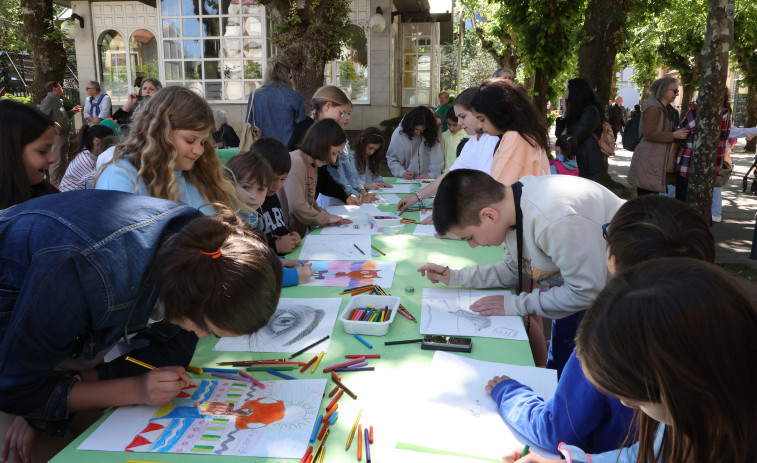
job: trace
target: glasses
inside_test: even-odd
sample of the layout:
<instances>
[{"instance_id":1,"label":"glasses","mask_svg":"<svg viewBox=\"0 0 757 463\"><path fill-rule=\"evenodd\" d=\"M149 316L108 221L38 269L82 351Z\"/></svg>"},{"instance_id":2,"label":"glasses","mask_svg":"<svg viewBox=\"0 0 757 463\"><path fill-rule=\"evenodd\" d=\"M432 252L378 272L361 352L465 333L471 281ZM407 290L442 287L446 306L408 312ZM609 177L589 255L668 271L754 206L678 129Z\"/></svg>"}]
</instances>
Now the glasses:
<instances>
[{"instance_id":1,"label":"glasses","mask_svg":"<svg viewBox=\"0 0 757 463\"><path fill-rule=\"evenodd\" d=\"M679 94L679 89L668 89L671 91L675 94Z\"/></svg>"},{"instance_id":2,"label":"glasses","mask_svg":"<svg viewBox=\"0 0 757 463\"><path fill-rule=\"evenodd\" d=\"M607 223L603 225L602 226L602 235L605 240L609 239L608 238L608 227L610 224L611 223Z\"/></svg>"},{"instance_id":3,"label":"glasses","mask_svg":"<svg viewBox=\"0 0 757 463\"><path fill-rule=\"evenodd\" d=\"M86 87L85 86L85 90L94 90L94 88Z\"/></svg>"}]
</instances>

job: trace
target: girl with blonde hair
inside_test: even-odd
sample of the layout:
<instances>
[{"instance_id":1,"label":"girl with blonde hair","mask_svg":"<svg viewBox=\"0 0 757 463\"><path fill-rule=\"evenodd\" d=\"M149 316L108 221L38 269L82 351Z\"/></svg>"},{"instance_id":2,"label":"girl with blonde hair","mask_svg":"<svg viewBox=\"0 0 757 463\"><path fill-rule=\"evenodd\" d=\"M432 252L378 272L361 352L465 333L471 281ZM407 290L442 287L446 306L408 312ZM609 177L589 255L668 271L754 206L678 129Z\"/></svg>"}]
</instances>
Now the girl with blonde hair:
<instances>
[{"instance_id":1,"label":"girl with blonde hair","mask_svg":"<svg viewBox=\"0 0 757 463\"><path fill-rule=\"evenodd\" d=\"M202 97L190 89L172 86L163 89L155 94L135 120L129 138L117 147L113 160L105 166L96 179L96 189L117 190L181 202L199 209L208 216L214 212L209 203L218 202L235 209L242 205L236 194L235 187L221 176L223 168L215 152L210 134L214 124L212 110Z\"/></svg>"}]
</instances>

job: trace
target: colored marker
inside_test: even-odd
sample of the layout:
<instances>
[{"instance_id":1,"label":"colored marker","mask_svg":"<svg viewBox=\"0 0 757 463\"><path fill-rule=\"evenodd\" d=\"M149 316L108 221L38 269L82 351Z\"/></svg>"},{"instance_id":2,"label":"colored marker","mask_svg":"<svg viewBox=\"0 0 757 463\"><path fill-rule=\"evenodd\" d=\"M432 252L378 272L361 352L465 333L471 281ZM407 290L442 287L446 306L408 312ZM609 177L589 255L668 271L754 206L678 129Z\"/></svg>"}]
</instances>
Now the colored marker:
<instances>
[{"instance_id":1,"label":"colored marker","mask_svg":"<svg viewBox=\"0 0 757 463\"><path fill-rule=\"evenodd\" d=\"M132 357L126 356L125 355L124 359L131 362L151 370L158 370L158 368L144 362L138 360Z\"/></svg>"},{"instance_id":2,"label":"colored marker","mask_svg":"<svg viewBox=\"0 0 757 463\"><path fill-rule=\"evenodd\" d=\"M393 341L385 342L384 345L395 345L404 344L415 343L419 343L423 341L423 339L411 339L413 340L409 340Z\"/></svg>"},{"instance_id":3,"label":"colored marker","mask_svg":"<svg viewBox=\"0 0 757 463\"><path fill-rule=\"evenodd\" d=\"M373 349L373 346L370 344L360 336L357 334L353 334L354 337L370 349ZM364 356L363 358L365 358Z\"/></svg>"},{"instance_id":4,"label":"colored marker","mask_svg":"<svg viewBox=\"0 0 757 463\"><path fill-rule=\"evenodd\" d=\"M289 357L289 359L291 359L303 353L309 349L313 347L330 338L330 334L321 339L296 352Z\"/></svg>"},{"instance_id":5,"label":"colored marker","mask_svg":"<svg viewBox=\"0 0 757 463\"><path fill-rule=\"evenodd\" d=\"M369 430L366 428L364 431L365 450L366 456L366 462L369 463L371 462L370 450L370 446L369 441L370 443L369 434Z\"/></svg>"},{"instance_id":6,"label":"colored marker","mask_svg":"<svg viewBox=\"0 0 757 463\"><path fill-rule=\"evenodd\" d=\"M361 357L337 364L326 367L323 370L324 373L328 372L336 368L340 368L344 367L358 363L363 362L366 358L365 356L361 356Z\"/></svg>"},{"instance_id":7,"label":"colored marker","mask_svg":"<svg viewBox=\"0 0 757 463\"><path fill-rule=\"evenodd\" d=\"M284 374L272 369L268 369L267 372L274 375L289 380L293 380L297 378Z\"/></svg>"},{"instance_id":8,"label":"colored marker","mask_svg":"<svg viewBox=\"0 0 757 463\"><path fill-rule=\"evenodd\" d=\"M346 450L348 450L351 444L353 438L360 418L362 413L362 408L360 408L359 412L355 420L347 441L346 446Z\"/></svg>"},{"instance_id":9,"label":"colored marker","mask_svg":"<svg viewBox=\"0 0 757 463\"><path fill-rule=\"evenodd\" d=\"M313 365L311 369L311 373L314 373L318 366L324 354L324 351L321 351L316 361Z\"/></svg>"},{"instance_id":10,"label":"colored marker","mask_svg":"<svg viewBox=\"0 0 757 463\"><path fill-rule=\"evenodd\" d=\"M251 376L239 369L238 373L242 376L248 379L254 384L262 389L266 389L266 385L256 380Z\"/></svg>"},{"instance_id":11,"label":"colored marker","mask_svg":"<svg viewBox=\"0 0 757 463\"><path fill-rule=\"evenodd\" d=\"M530 446L527 444L526 444L523 450L520 458L523 458L528 454Z\"/></svg>"},{"instance_id":12,"label":"colored marker","mask_svg":"<svg viewBox=\"0 0 757 463\"><path fill-rule=\"evenodd\" d=\"M323 415L319 415L317 420L316 421L314 429L311 435L309 443L310 442L314 442L319 430L322 421Z\"/></svg>"}]
</instances>

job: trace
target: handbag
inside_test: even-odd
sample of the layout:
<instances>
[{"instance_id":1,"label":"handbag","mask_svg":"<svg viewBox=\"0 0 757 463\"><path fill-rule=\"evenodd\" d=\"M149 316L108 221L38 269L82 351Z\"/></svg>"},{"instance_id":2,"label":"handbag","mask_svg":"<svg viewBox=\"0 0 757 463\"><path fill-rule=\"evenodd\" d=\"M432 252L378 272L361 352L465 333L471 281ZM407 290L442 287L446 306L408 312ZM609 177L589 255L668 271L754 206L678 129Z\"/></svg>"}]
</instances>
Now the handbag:
<instances>
[{"instance_id":1,"label":"handbag","mask_svg":"<svg viewBox=\"0 0 757 463\"><path fill-rule=\"evenodd\" d=\"M733 164L727 161L723 160L722 165L714 182L714 187L723 187L727 183L731 176L733 172Z\"/></svg>"},{"instance_id":2,"label":"handbag","mask_svg":"<svg viewBox=\"0 0 757 463\"><path fill-rule=\"evenodd\" d=\"M254 96L256 89L254 89L250 97L250 108L246 119L242 129L239 145L239 153L243 153L249 150L253 143L263 136L261 129L255 125L254 104Z\"/></svg>"},{"instance_id":3,"label":"handbag","mask_svg":"<svg viewBox=\"0 0 757 463\"><path fill-rule=\"evenodd\" d=\"M606 157L614 156L615 152L615 137L613 132L612 127L609 123L605 121L602 125L601 137L592 132L592 136L597 142L600 148L601 153Z\"/></svg>"}]
</instances>

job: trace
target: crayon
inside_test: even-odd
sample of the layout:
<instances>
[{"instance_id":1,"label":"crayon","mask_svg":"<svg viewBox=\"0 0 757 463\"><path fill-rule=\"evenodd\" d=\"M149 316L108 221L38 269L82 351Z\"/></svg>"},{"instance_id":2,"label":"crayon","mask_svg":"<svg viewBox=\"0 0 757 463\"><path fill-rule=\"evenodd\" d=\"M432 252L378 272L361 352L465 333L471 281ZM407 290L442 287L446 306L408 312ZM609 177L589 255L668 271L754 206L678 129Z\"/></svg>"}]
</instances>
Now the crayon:
<instances>
[{"instance_id":1,"label":"crayon","mask_svg":"<svg viewBox=\"0 0 757 463\"><path fill-rule=\"evenodd\" d=\"M328 405L325 410L329 410L332 406L334 406L344 392L344 390L340 390L338 393L332 400Z\"/></svg>"},{"instance_id":2,"label":"crayon","mask_svg":"<svg viewBox=\"0 0 757 463\"><path fill-rule=\"evenodd\" d=\"M214 372L225 373L234 374L238 372L238 369L234 369L214 368L203 368L204 372Z\"/></svg>"},{"instance_id":3,"label":"crayon","mask_svg":"<svg viewBox=\"0 0 757 463\"><path fill-rule=\"evenodd\" d=\"M341 377L332 371L331 374L332 378L336 379L337 380L341 380ZM355 357L358 358L360 357Z\"/></svg>"},{"instance_id":4,"label":"crayon","mask_svg":"<svg viewBox=\"0 0 757 463\"><path fill-rule=\"evenodd\" d=\"M364 362L366 361L348 366L346 369L349 370L356 368L363 367L369 364L367 363L369 362Z\"/></svg>"},{"instance_id":5,"label":"crayon","mask_svg":"<svg viewBox=\"0 0 757 463\"><path fill-rule=\"evenodd\" d=\"M266 389L266 385L256 380L251 376L239 369L238 373L242 376L248 379L254 384L262 389Z\"/></svg>"},{"instance_id":6,"label":"crayon","mask_svg":"<svg viewBox=\"0 0 757 463\"><path fill-rule=\"evenodd\" d=\"M369 431L367 428L364 430L365 436L364 434L365 448L366 462L369 463L371 462L370 451L370 447L369 440L370 442L369 435Z\"/></svg>"},{"instance_id":7,"label":"crayon","mask_svg":"<svg viewBox=\"0 0 757 463\"><path fill-rule=\"evenodd\" d=\"M336 368L346 367L347 366L352 365L356 363L359 363L365 360L365 356L361 356L361 357L337 364L326 367L323 370L324 374Z\"/></svg>"},{"instance_id":8,"label":"crayon","mask_svg":"<svg viewBox=\"0 0 757 463\"><path fill-rule=\"evenodd\" d=\"M357 334L353 334L354 337L359 341L370 349L373 349L373 346L367 342L367 341ZM364 356L363 358L365 358Z\"/></svg>"},{"instance_id":9,"label":"crayon","mask_svg":"<svg viewBox=\"0 0 757 463\"><path fill-rule=\"evenodd\" d=\"M315 355L307 364L302 367L300 371L302 373L316 361L318 357L318 355Z\"/></svg>"},{"instance_id":10,"label":"crayon","mask_svg":"<svg viewBox=\"0 0 757 463\"><path fill-rule=\"evenodd\" d=\"M355 400L357 399L357 395L355 394L340 381L332 378L343 390Z\"/></svg>"},{"instance_id":11,"label":"crayon","mask_svg":"<svg viewBox=\"0 0 757 463\"><path fill-rule=\"evenodd\" d=\"M374 442L374 438L373 427L371 424L370 428L369 439L370 443L372 443Z\"/></svg>"},{"instance_id":12,"label":"crayon","mask_svg":"<svg viewBox=\"0 0 757 463\"><path fill-rule=\"evenodd\" d=\"M274 375L288 380L292 380L296 379L296 378L279 372L275 370L269 369L268 368L267 372Z\"/></svg>"},{"instance_id":13,"label":"crayon","mask_svg":"<svg viewBox=\"0 0 757 463\"><path fill-rule=\"evenodd\" d=\"M367 359L374 359L381 358L381 354L367 354L365 355L351 354L349 355L345 355L345 358L350 359L354 359L362 357L364 357Z\"/></svg>"},{"instance_id":14,"label":"crayon","mask_svg":"<svg viewBox=\"0 0 757 463\"><path fill-rule=\"evenodd\" d=\"M201 368L190 365L189 364L186 368L185 366L185 370L196 374L203 374L203 369Z\"/></svg>"},{"instance_id":15,"label":"crayon","mask_svg":"<svg viewBox=\"0 0 757 463\"><path fill-rule=\"evenodd\" d=\"M528 454L530 446L527 444L526 444L523 450L520 458L523 458Z\"/></svg>"},{"instance_id":16,"label":"crayon","mask_svg":"<svg viewBox=\"0 0 757 463\"><path fill-rule=\"evenodd\" d=\"M395 345L404 344L415 343L419 343L423 341L423 339L414 339L410 340L392 341L385 342L384 345Z\"/></svg>"},{"instance_id":17,"label":"crayon","mask_svg":"<svg viewBox=\"0 0 757 463\"><path fill-rule=\"evenodd\" d=\"M316 361L311 368L311 373L314 373L318 366L324 354L324 351L321 351Z\"/></svg>"},{"instance_id":18,"label":"crayon","mask_svg":"<svg viewBox=\"0 0 757 463\"><path fill-rule=\"evenodd\" d=\"M333 397L336 392L340 389L338 385L336 386L335 386L329 394L328 397Z\"/></svg>"},{"instance_id":19,"label":"crayon","mask_svg":"<svg viewBox=\"0 0 757 463\"><path fill-rule=\"evenodd\" d=\"M362 429L362 425L359 424L358 427L357 436L358 440L357 449L357 459L358 461L362 460L362 440L363 436Z\"/></svg>"},{"instance_id":20,"label":"crayon","mask_svg":"<svg viewBox=\"0 0 757 463\"><path fill-rule=\"evenodd\" d=\"M328 422L325 422L324 426L321 430L321 431L317 437L318 439L322 441L324 436L325 436L326 432L328 432L329 426Z\"/></svg>"},{"instance_id":21,"label":"crayon","mask_svg":"<svg viewBox=\"0 0 757 463\"><path fill-rule=\"evenodd\" d=\"M345 372L366 371L373 371L376 369L373 367L362 367L358 368L339 368L334 371Z\"/></svg>"},{"instance_id":22,"label":"crayon","mask_svg":"<svg viewBox=\"0 0 757 463\"><path fill-rule=\"evenodd\" d=\"M339 412L335 412L331 417L329 420L329 423L332 427L336 421L338 417Z\"/></svg>"},{"instance_id":23,"label":"crayon","mask_svg":"<svg viewBox=\"0 0 757 463\"><path fill-rule=\"evenodd\" d=\"M246 371L266 371L271 370L284 371L295 370L299 367L295 365L279 365L271 364L269 365L259 365L248 367L247 366Z\"/></svg>"},{"instance_id":24,"label":"crayon","mask_svg":"<svg viewBox=\"0 0 757 463\"><path fill-rule=\"evenodd\" d=\"M337 409L339 404L337 403L335 403L331 409L331 410L327 412L323 419L324 422L328 422L331 416Z\"/></svg>"},{"instance_id":25,"label":"crayon","mask_svg":"<svg viewBox=\"0 0 757 463\"><path fill-rule=\"evenodd\" d=\"M380 249L373 245L371 245L371 247L382 255L386 256L386 254L381 250Z\"/></svg>"},{"instance_id":26,"label":"crayon","mask_svg":"<svg viewBox=\"0 0 757 463\"><path fill-rule=\"evenodd\" d=\"M300 461L300 463L305 463L308 459L309 455L310 456L313 449L312 444L310 447L309 445L306 451L306 452Z\"/></svg>"},{"instance_id":27,"label":"crayon","mask_svg":"<svg viewBox=\"0 0 757 463\"><path fill-rule=\"evenodd\" d=\"M211 372L212 377L213 376L220 377L228 379L240 381L249 382L246 378L243 378L239 376L224 373L216 372Z\"/></svg>"},{"instance_id":28,"label":"crayon","mask_svg":"<svg viewBox=\"0 0 757 463\"><path fill-rule=\"evenodd\" d=\"M317 420L316 420L314 429L311 435L309 443L310 442L314 442L319 430L322 421L323 415L319 415Z\"/></svg>"}]
</instances>

